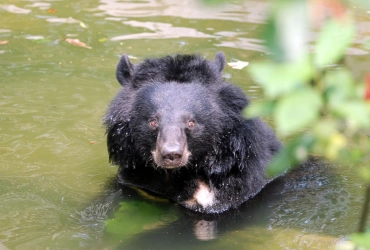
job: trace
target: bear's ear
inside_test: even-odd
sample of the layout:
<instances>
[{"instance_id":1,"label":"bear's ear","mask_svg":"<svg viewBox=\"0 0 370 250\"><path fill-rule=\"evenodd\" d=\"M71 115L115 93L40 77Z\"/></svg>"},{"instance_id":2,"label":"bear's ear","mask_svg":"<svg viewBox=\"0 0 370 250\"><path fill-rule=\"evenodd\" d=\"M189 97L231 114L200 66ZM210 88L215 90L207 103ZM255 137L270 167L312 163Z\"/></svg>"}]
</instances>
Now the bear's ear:
<instances>
[{"instance_id":1,"label":"bear's ear","mask_svg":"<svg viewBox=\"0 0 370 250\"><path fill-rule=\"evenodd\" d=\"M226 58L223 52L218 52L215 57L215 63L219 72L221 73L223 70L225 66L226 62Z\"/></svg>"},{"instance_id":2,"label":"bear's ear","mask_svg":"<svg viewBox=\"0 0 370 250\"><path fill-rule=\"evenodd\" d=\"M118 81L122 86L126 86L131 84L132 78L134 74L134 65L130 62L129 57L125 54L123 54L117 66L116 73L116 77Z\"/></svg>"}]
</instances>

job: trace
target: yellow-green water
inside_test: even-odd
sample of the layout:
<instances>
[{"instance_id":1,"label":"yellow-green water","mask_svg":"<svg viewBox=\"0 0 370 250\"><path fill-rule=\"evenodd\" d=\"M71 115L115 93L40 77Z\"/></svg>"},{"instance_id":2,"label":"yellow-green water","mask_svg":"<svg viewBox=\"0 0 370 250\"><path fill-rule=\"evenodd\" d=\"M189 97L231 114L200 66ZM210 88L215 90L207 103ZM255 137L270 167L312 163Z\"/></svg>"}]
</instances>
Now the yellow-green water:
<instances>
[{"instance_id":1,"label":"yellow-green water","mask_svg":"<svg viewBox=\"0 0 370 250\"><path fill-rule=\"evenodd\" d=\"M128 53L136 63L143 58L178 53L200 53L212 59L218 50L224 51L229 62L234 59L252 62L265 57L264 49L258 35L262 28L266 5L265 1L232 1L215 6L206 6L200 1L153 0L141 1L88 0L84 1L29 1L5 0L0 5L0 249L226 249L334 249L337 242L355 230L360 211L363 190L355 173L349 168L339 167L332 171L319 172L289 184L268 190L253 202L246 204L239 210L214 218L192 214L173 203L131 190L122 193L110 185L117 169L108 163L104 130L100 122L108 104L120 87L115 78L115 67L122 53ZM253 98L259 98L260 92L245 72L227 68L224 76L244 89ZM369 68L370 60L366 51L354 47L347 59L360 77ZM358 19L362 39L370 36L370 14L363 13ZM81 47L68 43L66 39L79 39Z\"/></svg>"}]
</instances>

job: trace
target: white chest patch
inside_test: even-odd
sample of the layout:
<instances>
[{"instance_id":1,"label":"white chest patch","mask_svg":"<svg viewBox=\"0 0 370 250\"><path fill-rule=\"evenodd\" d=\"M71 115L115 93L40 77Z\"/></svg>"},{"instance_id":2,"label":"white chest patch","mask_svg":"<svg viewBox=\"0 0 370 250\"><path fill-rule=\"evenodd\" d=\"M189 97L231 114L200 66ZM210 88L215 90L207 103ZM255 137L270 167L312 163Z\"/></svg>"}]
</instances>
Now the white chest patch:
<instances>
[{"instance_id":1,"label":"white chest patch","mask_svg":"<svg viewBox=\"0 0 370 250\"><path fill-rule=\"evenodd\" d=\"M199 182L199 184L198 188L195 192L193 197L197 202L197 203L201 205L205 208L205 207L212 206L214 202L215 197L214 193L207 185L202 182Z\"/></svg>"}]
</instances>

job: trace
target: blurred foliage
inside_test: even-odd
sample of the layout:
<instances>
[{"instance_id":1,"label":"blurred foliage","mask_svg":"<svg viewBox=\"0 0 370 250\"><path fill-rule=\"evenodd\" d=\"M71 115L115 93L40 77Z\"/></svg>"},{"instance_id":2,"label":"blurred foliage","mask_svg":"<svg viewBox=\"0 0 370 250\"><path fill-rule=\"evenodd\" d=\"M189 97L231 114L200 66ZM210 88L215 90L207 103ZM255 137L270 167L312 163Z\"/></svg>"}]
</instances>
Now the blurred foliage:
<instances>
[{"instance_id":1,"label":"blurred foliage","mask_svg":"<svg viewBox=\"0 0 370 250\"><path fill-rule=\"evenodd\" d=\"M331 160L341 161L345 160L358 164L363 164L362 159L367 154L370 144L368 137L370 129L370 97L365 94L370 88L370 80L355 79L351 72L341 62L347 49L351 46L356 34L356 27L350 10L343 0L279 0L271 2L271 10L268 17L265 31L266 46L271 54L271 60L263 62L252 63L249 67L249 73L262 88L265 95L264 100L255 102L244 111L247 117L262 116L272 118L279 136L283 138L288 138L285 147L272 163L269 169L269 174L274 175L284 172L290 167L307 159L310 154L318 155ZM310 42L312 36L316 37L315 42ZM367 169L363 167L360 172L365 173ZM359 4L363 1L355 1Z\"/></svg>"},{"instance_id":2,"label":"blurred foliage","mask_svg":"<svg viewBox=\"0 0 370 250\"><path fill-rule=\"evenodd\" d=\"M369 157L370 139L370 68L368 77L364 79L356 79L350 70L342 62L346 51L352 44L356 36L356 26L350 6L363 6L370 9L370 1L360 0L343 1L337 0L278 0L270 2L270 10L265 27L264 38L271 56L269 61L253 63L249 66L249 72L254 80L261 86L265 96L264 100L255 102L244 111L247 117L264 116L273 120L278 135L286 141L285 146L272 162L268 170L269 175L273 176L283 173L295 165L305 160L311 155L316 155L333 161L348 162L358 167L358 174L370 185L370 167L365 159ZM360 233L351 237L352 243L363 248L370 248L370 234ZM366 199L362 216L360 220L366 223L368 203ZM359 232L363 232L364 228L359 227Z\"/></svg>"},{"instance_id":3,"label":"blurred foliage","mask_svg":"<svg viewBox=\"0 0 370 250\"><path fill-rule=\"evenodd\" d=\"M370 232L366 232L362 234L356 233L358 234L353 234L351 237L352 241L355 242L358 247L358 249L370 249Z\"/></svg>"}]
</instances>

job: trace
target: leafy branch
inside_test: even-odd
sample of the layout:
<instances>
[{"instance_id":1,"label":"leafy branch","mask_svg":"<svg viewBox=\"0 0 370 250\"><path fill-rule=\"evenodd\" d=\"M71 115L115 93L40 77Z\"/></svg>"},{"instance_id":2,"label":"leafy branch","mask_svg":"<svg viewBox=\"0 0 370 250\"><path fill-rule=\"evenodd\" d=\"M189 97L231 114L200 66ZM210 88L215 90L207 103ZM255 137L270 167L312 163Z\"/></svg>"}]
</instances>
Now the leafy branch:
<instances>
[{"instance_id":1,"label":"leafy branch","mask_svg":"<svg viewBox=\"0 0 370 250\"><path fill-rule=\"evenodd\" d=\"M245 110L245 115L249 117L262 116L271 118L275 125L278 134L283 138L289 138L284 148L273 160L268 170L268 174L273 175L282 173L291 167L307 159L309 155L318 155L332 161L349 161L358 167L358 172L367 184L366 197L358 233L364 233L370 199L370 169L363 160L367 156L370 145L369 133L370 129L370 75L364 79L356 79L352 73L342 62L345 52L352 44L356 35L356 28L352 13L346 4L339 0L279 0L271 4L271 10L267 22L265 32L266 45L271 53L271 60L249 65L249 73L262 88L265 96L264 100L254 103ZM368 247L364 242L370 242L370 235L356 234L352 238L357 245Z\"/></svg>"}]
</instances>

